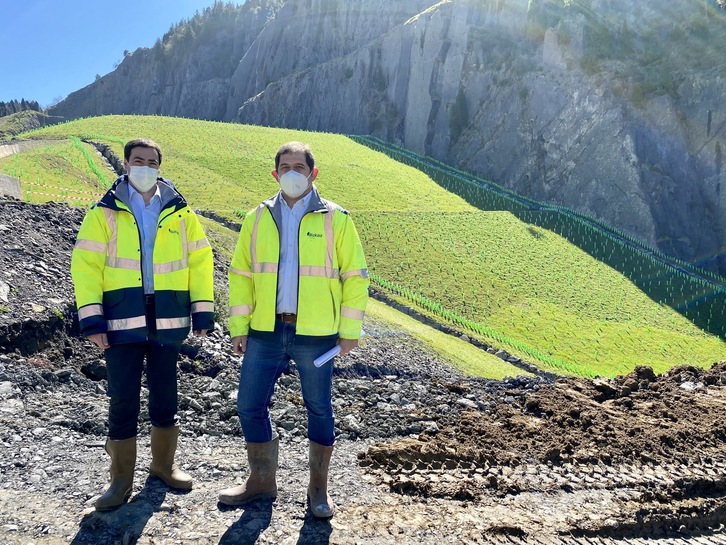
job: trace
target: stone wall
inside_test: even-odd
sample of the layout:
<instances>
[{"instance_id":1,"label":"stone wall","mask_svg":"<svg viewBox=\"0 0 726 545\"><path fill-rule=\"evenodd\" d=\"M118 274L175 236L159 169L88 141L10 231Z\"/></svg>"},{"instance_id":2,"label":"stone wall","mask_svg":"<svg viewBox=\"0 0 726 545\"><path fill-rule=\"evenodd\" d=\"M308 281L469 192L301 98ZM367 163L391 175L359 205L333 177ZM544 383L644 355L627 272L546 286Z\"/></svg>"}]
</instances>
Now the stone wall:
<instances>
[{"instance_id":1,"label":"stone wall","mask_svg":"<svg viewBox=\"0 0 726 545\"><path fill-rule=\"evenodd\" d=\"M17 179L0 173L0 198L13 198L18 200L22 200L22 194L20 186L20 181Z\"/></svg>"}]
</instances>

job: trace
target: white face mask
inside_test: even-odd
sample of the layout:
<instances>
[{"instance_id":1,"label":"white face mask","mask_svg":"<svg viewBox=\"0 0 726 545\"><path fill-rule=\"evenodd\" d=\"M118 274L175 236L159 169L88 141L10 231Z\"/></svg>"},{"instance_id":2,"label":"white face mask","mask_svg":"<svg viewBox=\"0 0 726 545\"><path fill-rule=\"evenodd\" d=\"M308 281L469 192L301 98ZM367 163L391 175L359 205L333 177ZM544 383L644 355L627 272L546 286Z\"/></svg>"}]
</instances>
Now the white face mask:
<instances>
[{"instance_id":1,"label":"white face mask","mask_svg":"<svg viewBox=\"0 0 726 545\"><path fill-rule=\"evenodd\" d=\"M309 178L295 171L291 170L279 177L279 181L282 191L290 198L295 199L301 196L308 189L309 185L308 180Z\"/></svg>"},{"instance_id":2,"label":"white face mask","mask_svg":"<svg viewBox=\"0 0 726 545\"><path fill-rule=\"evenodd\" d=\"M136 189L143 193L149 191L156 184L159 171L160 170L145 166L130 166L129 173L129 178Z\"/></svg>"}]
</instances>

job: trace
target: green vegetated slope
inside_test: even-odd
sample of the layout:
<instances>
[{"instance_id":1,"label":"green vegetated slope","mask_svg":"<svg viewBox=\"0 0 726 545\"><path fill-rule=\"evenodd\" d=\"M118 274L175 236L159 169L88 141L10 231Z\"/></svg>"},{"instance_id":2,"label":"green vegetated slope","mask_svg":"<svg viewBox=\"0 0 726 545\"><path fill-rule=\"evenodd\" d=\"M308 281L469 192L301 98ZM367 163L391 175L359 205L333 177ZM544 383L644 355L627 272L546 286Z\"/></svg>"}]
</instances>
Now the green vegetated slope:
<instances>
[{"instance_id":1,"label":"green vegetated slope","mask_svg":"<svg viewBox=\"0 0 726 545\"><path fill-rule=\"evenodd\" d=\"M8 139L12 136L42 125L42 118L48 118L47 114L33 110L24 110L12 114L0 116L0 141L4 139Z\"/></svg>"},{"instance_id":2,"label":"green vegetated slope","mask_svg":"<svg viewBox=\"0 0 726 545\"><path fill-rule=\"evenodd\" d=\"M725 358L726 318L726 293L723 279L651 249L629 236L583 214L561 207L538 203L502 187L369 137L354 138L428 174L440 185L457 193L474 205L483 215L467 228L458 228L467 220L451 221L449 228L457 230L442 247L448 261L436 261L442 275L454 280L430 295L405 280L392 284L390 288L476 331L480 331L558 368L571 370L573 361L578 373L605 375L626 372L639 363L650 365L660 372L676 363L702 365L703 357ZM473 309L470 301L483 296L482 289L492 296L490 303L478 302ZM490 281L475 282L483 270ZM477 223L486 236L466 237L477 232ZM507 225L509 217L517 225ZM436 240L445 242L447 234ZM472 315L482 309L485 314Z\"/></svg>"},{"instance_id":3,"label":"green vegetated slope","mask_svg":"<svg viewBox=\"0 0 726 545\"><path fill-rule=\"evenodd\" d=\"M164 151L162 174L175 182L195 208L208 209L234 219L235 211L246 211L277 190L271 174L273 154L282 142L295 139L312 145L320 172L317 184L325 196L352 210L366 250L375 285L440 318L449 320L485 340L556 372L608 376L625 373L642 363L660 372L679 364L706 366L726 357L726 345L717 331L723 318L724 286L716 279L706 281L652 257L632 242L554 210L538 209L515 195L505 198L486 189L453 183L423 159L408 154L405 164L343 136L160 117L112 116L79 120L34 131L26 136L40 138L73 136L107 143L121 156L124 141L143 135L158 141ZM2 161L0 171L8 172Z\"/></svg>"},{"instance_id":4,"label":"green vegetated slope","mask_svg":"<svg viewBox=\"0 0 726 545\"><path fill-rule=\"evenodd\" d=\"M471 208L463 199L429 182L430 188L426 192L412 190L429 179L426 175L408 166L396 167L393 161L340 135L335 135L174 118L139 116L108 116L99 118L88 118L37 130L25 135L34 138L65 137L69 135L109 144L118 156L123 157L123 144L132 138L147 136L158 142L163 152L161 175L172 180L195 207L214 211L231 218L237 210L246 212L276 192L278 187L270 172L274 169L274 155L281 144L290 140L303 140L312 146L320 173L317 183L327 198L340 203L350 210L442 210L466 210Z\"/></svg>"},{"instance_id":5,"label":"green vegetated slope","mask_svg":"<svg viewBox=\"0 0 726 545\"><path fill-rule=\"evenodd\" d=\"M356 216L374 275L394 284L388 287L409 299L428 306L433 314L448 317L471 329L479 326L482 335L517 352L558 369L588 375L609 375L627 373L637 364L647 364L662 372L677 363L701 365L715 362L726 354L724 343L714 336L705 333L672 308L655 302L623 274L580 250L560 235L522 221L509 212L476 212L459 213L409 213L404 216L385 212L365 212Z\"/></svg>"},{"instance_id":6,"label":"green vegetated slope","mask_svg":"<svg viewBox=\"0 0 726 545\"><path fill-rule=\"evenodd\" d=\"M74 137L47 144L22 153L18 153L0 159L0 172L19 179L24 199L30 202L62 201L80 206L92 204L106 191L115 178L115 174L95 151L93 147Z\"/></svg>"}]
</instances>

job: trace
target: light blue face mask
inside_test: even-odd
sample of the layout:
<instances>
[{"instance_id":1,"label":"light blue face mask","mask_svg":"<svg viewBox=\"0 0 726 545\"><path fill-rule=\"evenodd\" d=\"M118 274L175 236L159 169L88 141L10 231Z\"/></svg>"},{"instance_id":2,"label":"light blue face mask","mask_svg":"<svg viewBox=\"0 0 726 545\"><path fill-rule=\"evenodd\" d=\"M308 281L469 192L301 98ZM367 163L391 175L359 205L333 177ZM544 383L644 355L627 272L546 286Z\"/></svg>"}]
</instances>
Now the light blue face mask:
<instances>
[{"instance_id":1,"label":"light blue face mask","mask_svg":"<svg viewBox=\"0 0 726 545\"><path fill-rule=\"evenodd\" d=\"M293 199L295 199L303 195L308 188L310 175L306 177L306 176L293 170L291 170L279 177L280 186L284 194Z\"/></svg>"},{"instance_id":2,"label":"light blue face mask","mask_svg":"<svg viewBox=\"0 0 726 545\"><path fill-rule=\"evenodd\" d=\"M160 170L145 166L130 166L129 173L129 179L136 189L143 193L148 191L153 188L157 181L159 171Z\"/></svg>"}]
</instances>

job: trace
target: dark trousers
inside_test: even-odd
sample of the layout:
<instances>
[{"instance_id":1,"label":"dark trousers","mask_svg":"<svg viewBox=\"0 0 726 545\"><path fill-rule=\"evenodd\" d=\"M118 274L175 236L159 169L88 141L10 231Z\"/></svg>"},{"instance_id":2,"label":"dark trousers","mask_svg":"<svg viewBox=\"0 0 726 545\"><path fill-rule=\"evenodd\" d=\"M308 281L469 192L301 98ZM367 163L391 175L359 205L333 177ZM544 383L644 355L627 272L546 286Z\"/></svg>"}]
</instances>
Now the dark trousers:
<instances>
[{"instance_id":1,"label":"dark trousers","mask_svg":"<svg viewBox=\"0 0 726 545\"><path fill-rule=\"evenodd\" d=\"M137 435L140 409L140 394L144 360L146 360L146 375L149 394L149 415L152 425L156 427L169 427L177 424L177 361L181 345L161 345L156 341L155 314L152 300L147 304L146 316L149 333L148 341L143 342L114 345L105 351L108 379L108 394L110 398L109 413L109 438L113 440L128 439Z\"/></svg>"}]
</instances>

